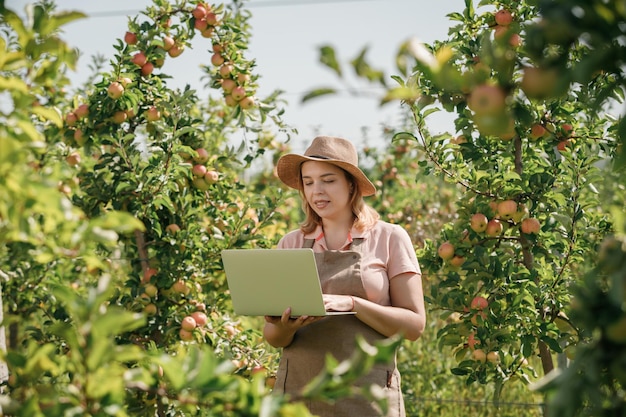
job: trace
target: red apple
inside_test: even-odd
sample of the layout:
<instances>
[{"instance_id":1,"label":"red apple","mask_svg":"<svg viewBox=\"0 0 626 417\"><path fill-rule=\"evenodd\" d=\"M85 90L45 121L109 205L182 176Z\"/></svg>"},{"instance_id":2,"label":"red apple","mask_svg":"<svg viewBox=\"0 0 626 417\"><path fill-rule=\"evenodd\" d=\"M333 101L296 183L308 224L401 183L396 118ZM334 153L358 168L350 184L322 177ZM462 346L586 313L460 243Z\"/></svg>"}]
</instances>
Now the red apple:
<instances>
[{"instance_id":1,"label":"red apple","mask_svg":"<svg viewBox=\"0 0 626 417\"><path fill-rule=\"evenodd\" d=\"M192 174L196 177L204 177L205 173L206 175L207 170L206 166L199 164L195 165L194 165L192 169Z\"/></svg>"},{"instance_id":2,"label":"red apple","mask_svg":"<svg viewBox=\"0 0 626 417\"><path fill-rule=\"evenodd\" d=\"M471 300L470 307L471 309L480 310L487 308L488 304L488 300L484 297L480 296L476 296Z\"/></svg>"},{"instance_id":3,"label":"red apple","mask_svg":"<svg viewBox=\"0 0 626 417\"><path fill-rule=\"evenodd\" d=\"M154 69L154 64L148 62L142 66L141 69L141 73L143 76L147 76L151 74L153 74L152 73Z\"/></svg>"},{"instance_id":4,"label":"red apple","mask_svg":"<svg viewBox=\"0 0 626 417\"><path fill-rule=\"evenodd\" d=\"M221 84L222 88L225 93L231 93L234 88L237 87L237 83L233 80L229 78L225 78L227 79L222 80Z\"/></svg>"},{"instance_id":5,"label":"red apple","mask_svg":"<svg viewBox=\"0 0 626 417\"><path fill-rule=\"evenodd\" d=\"M79 120L84 118L88 115L89 111L89 106L84 103L80 105L74 110L74 113Z\"/></svg>"},{"instance_id":6,"label":"red apple","mask_svg":"<svg viewBox=\"0 0 626 417\"><path fill-rule=\"evenodd\" d=\"M125 89L130 83L131 85L132 81L130 78L126 77L123 77L118 80Z\"/></svg>"},{"instance_id":7,"label":"red apple","mask_svg":"<svg viewBox=\"0 0 626 417\"><path fill-rule=\"evenodd\" d=\"M487 353L486 357L487 361L488 361L495 364L499 363L499 357L498 352L494 351L491 351Z\"/></svg>"},{"instance_id":8,"label":"red apple","mask_svg":"<svg viewBox=\"0 0 626 417\"><path fill-rule=\"evenodd\" d=\"M211 62L214 66L218 66L222 65L225 61L224 57L219 53L214 53L211 57Z\"/></svg>"},{"instance_id":9,"label":"red apple","mask_svg":"<svg viewBox=\"0 0 626 417\"><path fill-rule=\"evenodd\" d=\"M499 114L504 111L506 103L506 95L503 89L497 86L488 84L484 84L475 88L470 94L468 101L468 107L478 115L490 115Z\"/></svg>"},{"instance_id":10,"label":"red apple","mask_svg":"<svg viewBox=\"0 0 626 417\"><path fill-rule=\"evenodd\" d=\"M78 118L74 112L69 112L65 117L65 122L67 126L74 126L78 120Z\"/></svg>"},{"instance_id":11,"label":"red apple","mask_svg":"<svg viewBox=\"0 0 626 417\"><path fill-rule=\"evenodd\" d=\"M196 19L202 19L206 17L207 11L206 7L202 4L198 4L192 12L193 17Z\"/></svg>"},{"instance_id":12,"label":"red apple","mask_svg":"<svg viewBox=\"0 0 626 417\"><path fill-rule=\"evenodd\" d=\"M439 246L438 251L438 255L444 260L451 260L454 255L455 248L454 247L450 242L446 241Z\"/></svg>"},{"instance_id":13,"label":"red apple","mask_svg":"<svg viewBox=\"0 0 626 417\"><path fill-rule=\"evenodd\" d=\"M124 40L125 42L130 45L134 45L137 44L138 40L137 36L135 33L128 31L125 33Z\"/></svg>"},{"instance_id":14,"label":"red apple","mask_svg":"<svg viewBox=\"0 0 626 417\"><path fill-rule=\"evenodd\" d=\"M224 96L225 104L230 107L234 107L238 105L238 101L233 98L232 94L228 94Z\"/></svg>"},{"instance_id":15,"label":"red apple","mask_svg":"<svg viewBox=\"0 0 626 417\"><path fill-rule=\"evenodd\" d=\"M111 118L113 122L117 124L121 124L125 122L126 121L128 116L127 115L125 111L116 111Z\"/></svg>"},{"instance_id":16,"label":"red apple","mask_svg":"<svg viewBox=\"0 0 626 417\"><path fill-rule=\"evenodd\" d=\"M526 234L537 234L540 232L541 226L540 222L535 218L527 218L522 221L520 228L521 226L521 231Z\"/></svg>"},{"instance_id":17,"label":"red apple","mask_svg":"<svg viewBox=\"0 0 626 417\"><path fill-rule=\"evenodd\" d=\"M501 219L507 220L511 220L518 209L517 204L514 200L504 200L498 204L497 210L499 215Z\"/></svg>"},{"instance_id":18,"label":"red apple","mask_svg":"<svg viewBox=\"0 0 626 417\"><path fill-rule=\"evenodd\" d=\"M246 93L245 88L241 86L238 86L233 89L231 94L234 100L239 101L246 97Z\"/></svg>"},{"instance_id":19,"label":"red apple","mask_svg":"<svg viewBox=\"0 0 626 417\"><path fill-rule=\"evenodd\" d=\"M190 316L185 316L187 317L184 317L181 323L181 328L188 331L193 331L197 326L197 324L194 318Z\"/></svg>"},{"instance_id":20,"label":"red apple","mask_svg":"<svg viewBox=\"0 0 626 417\"><path fill-rule=\"evenodd\" d=\"M124 91L124 87L118 82L112 82L109 86L107 90L107 93L109 97L113 99L117 99L121 97Z\"/></svg>"},{"instance_id":21,"label":"red apple","mask_svg":"<svg viewBox=\"0 0 626 417\"><path fill-rule=\"evenodd\" d=\"M140 67L144 66L147 62L147 58L145 54L142 52L137 52L132 58L132 62L136 65Z\"/></svg>"},{"instance_id":22,"label":"red apple","mask_svg":"<svg viewBox=\"0 0 626 417\"><path fill-rule=\"evenodd\" d=\"M180 294L185 295L189 294L190 290L190 289L183 280L177 280L172 286L172 290L177 293Z\"/></svg>"},{"instance_id":23,"label":"red apple","mask_svg":"<svg viewBox=\"0 0 626 417\"><path fill-rule=\"evenodd\" d=\"M204 19L196 19L194 22L194 28L199 31L201 32L207 29L208 28L208 24L206 20Z\"/></svg>"},{"instance_id":24,"label":"red apple","mask_svg":"<svg viewBox=\"0 0 626 417\"><path fill-rule=\"evenodd\" d=\"M481 349L475 349L472 353L472 358L477 361L483 363L487 362L486 361L486 356L485 352Z\"/></svg>"},{"instance_id":25,"label":"red apple","mask_svg":"<svg viewBox=\"0 0 626 417\"><path fill-rule=\"evenodd\" d=\"M220 25L219 24L219 20L216 14L212 12L208 12L205 18L209 25L214 26Z\"/></svg>"},{"instance_id":26,"label":"red apple","mask_svg":"<svg viewBox=\"0 0 626 417\"><path fill-rule=\"evenodd\" d=\"M75 166L81 163L81 157L79 153L77 152L71 152L66 158L66 162L71 166Z\"/></svg>"},{"instance_id":27,"label":"red apple","mask_svg":"<svg viewBox=\"0 0 626 417\"><path fill-rule=\"evenodd\" d=\"M182 329L180 329L179 334L181 340L186 341L192 341L193 339L193 333L189 331Z\"/></svg>"},{"instance_id":28,"label":"red apple","mask_svg":"<svg viewBox=\"0 0 626 417\"><path fill-rule=\"evenodd\" d=\"M505 9L501 9L496 12L494 18L495 16L495 22L499 25L503 26L507 26L511 24L513 20L513 16L512 16L511 12Z\"/></svg>"},{"instance_id":29,"label":"red apple","mask_svg":"<svg viewBox=\"0 0 626 417\"><path fill-rule=\"evenodd\" d=\"M546 128L543 125L539 124L534 124L531 128L530 139L535 140L536 140L545 136L547 132Z\"/></svg>"},{"instance_id":30,"label":"red apple","mask_svg":"<svg viewBox=\"0 0 626 417\"><path fill-rule=\"evenodd\" d=\"M152 277L158 273L158 270L150 267L146 269L143 274L142 281L144 283L149 283Z\"/></svg>"},{"instance_id":31,"label":"red apple","mask_svg":"<svg viewBox=\"0 0 626 417\"><path fill-rule=\"evenodd\" d=\"M561 126L561 130L565 137L570 137L573 133L573 127L571 124L567 123L563 123Z\"/></svg>"},{"instance_id":32,"label":"red apple","mask_svg":"<svg viewBox=\"0 0 626 417\"><path fill-rule=\"evenodd\" d=\"M478 344L479 346L480 342L476 340L474 332L470 333L468 337L467 344L470 350L474 350L476 345Z\"/></svg>"},{"instance_id":33,"label":"red apple","mask_svg":"<svg viewBox=\"0 0 626 417\"><path fill-rule=\"evenodd\" d=\"M488 223L485 233L489 236L497 236L501 234L503 230L503 226L501 222L497 219L490 219Z\"/></svg>"},{"instance_id":34,"label":"red apple","mask_svg":"<svg viewBox=\"0 0 626 417\"><path fill-rule=\"evenodd\" d=\"M204 179L207 184L212 184L216 183L219 179L219 173L216 171L212 170L208 170L204 175Z\"/></svg>"},{"instance_id":35,"label":"red apple","mask_svg":"<svg viewBox=\"0 0 626 417\"><path fill-rule=\"evenodd\" d=\"M146 112L146 118L149 122L153 122L159 120L161 117L160 111L154 106L151 106Z\"/></svg>"},{"instance_id":36,"label":"red apple","mask_svg":"<svg viewBox=\"0 0 626 417\"><path fill-rule=\"evenodd\" d=\"M76 129L73 135L74 139L79 146L83 146L85 144L85 140L84 133L81 129Z\"/></svg>"},{"instance_id":37,"label":"red apple","mask_svg":"<svg viewBox=\"0 0 626 417\"><path fill-rule=\"evenodd\" d=\"M480 213L476 213L471 217L470 221L470 225L471 229L478 233L481 233L485 231L487 227L488 221L487 217L484 214Z\"/></svg>"},{"instance_id":38,"label":"red apple","mask_svg":"<svg viewBox=\"0 0 626 417\"><path fill-rule=\"evenodd\" d=\"M218 43L213 43L212 45L212 49L214 53L222 53L225 49L223 45Z\"/></svg>"},{"instance_id":39,"label":"red apple","mask_svg":"<svg viewBox=\"0 0 626 417\"><path fill-rule=\"evenodd\" d=\"M167 51L169 56L173 58L180 56L183 52L184 50L184 46L174 44L176 45L171 46L171 48Z\"/></svg>"},{"instance_id":40,"label":"red apple","mask_svg":"<svg viewBox=\"0 0 626 417\"><path fill-rule=\"evenodd\" d=\"M225 63L219 68L219 72L221 76L225 78L230 76L234 68L234 66L230 63Z\"/></svg>"},{"instance_id":41,"label":"red apple","mask_svg":"<svg viewBox=\"0 0 626 417\"><path fill-rule=\"evenodd\" d=\"M562 152L562 151L566 151L570 144L570 140L568 139L560 141L557 145L557 149Z\"/></svg>"},{"instance_id":42,"label":"red apple","mask_svg":"<svg viewBox=\"0 0 626 417\"><path fill-rule=\"evenodd\" d=\"M173 234L174 234L180 231L180 227L176 224L174 223L167 225L165 229L166 233Z\"/></svg>"},{"instance_id":43,"label":"red apple","mask_svg":"<svg viewBox=\"0 0 626 417\"><path fill-rule=\"evenodd\" d=\"M204 312L200 311L196 311L191 314L191 316L195 321L197 325L201 327L207 324L208 320L207 316Z\"/></svg>"},{"instance_id":44,"label":"red apple","mask_svg":"<svg viewBox=\"0 0 626 417\"><path fill-rule=\"evenodd\" d=\"M252 108L255 104L255 102L254 98L250 96L247 96L242 99L239 102L240 107L245 110Z\"/></svg>"},{"instance_id":45,"label":"red apple","mask_svg":"<svg viewBox=\"0 0 626 417\"><path fill-rule=\"evenodd\" d=\"M163 39L163 48L165 51L169 51L175 44L175 40L171 37L169 36L165 36Z\"/></svg>"},{"instance_id":46,"label":"red apple","mask_svg":"<svg viewBox=\"0 0 626 417\"><path fill-rule=\"evenodd\" d=\"M195 150L197 155L193 157L194 162L195 162L199 164L203 164L207 162L209 158L209 154L207 150L203 148L199 148Z\"/></svg>"},{"instance_id":47,"label":"red apple","mask_svg":"<svg viewBox=\"0 0 626 417\"><path fill-rule=\"evenodd\" d=\"M464 264L465 260L466 259L462 256L458 255L454 255L449 261L450 265L454 267L459 267Z\"/></svg>"}]
</instances>

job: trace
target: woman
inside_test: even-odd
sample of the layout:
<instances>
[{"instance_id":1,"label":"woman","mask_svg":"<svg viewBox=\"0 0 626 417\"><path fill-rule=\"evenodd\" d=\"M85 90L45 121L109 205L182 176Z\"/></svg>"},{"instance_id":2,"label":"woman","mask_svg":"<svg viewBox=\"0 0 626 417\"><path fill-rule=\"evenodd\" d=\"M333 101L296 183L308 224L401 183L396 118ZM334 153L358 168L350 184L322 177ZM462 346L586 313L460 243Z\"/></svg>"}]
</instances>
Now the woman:
<instances>
[{"instance_id":1,"label":"woman","mask_svg":"<svg viewBox=\"0 0 626 417\"><path fill-rule=\"evenodd\" d=\"M326 317L291 317L289 308L279 317L265 316L264 337L272 346L283 348L275 388L279 392L296 394L324 368L326 354L330 353L340 361L350 357L356 346L355 339L358 334L370 343L399 334L412 341L419 339L425 327L425 312L420 269L409 235L402 227L379 220L379 215L363 201L363 197L375 194L375 187L358 167L358 155L352 143L342 138L317 136L303 155L289 154L282 156L277 163L277 175L287 186L300 190L306 217L300 228L285 235L278 244L279 248L311 247L315 253L327 311L353 311L357 314ZM389 410L386 416L405 416L404 405L400 388L400 377L394 360L390 364L376 367L358 383L375 383L383 387L387 395ZM363 397L351 397L332 403L308 402L307 406L312 413L321 416L382 416L378 407Z\"/></svg>"}]
</instances>

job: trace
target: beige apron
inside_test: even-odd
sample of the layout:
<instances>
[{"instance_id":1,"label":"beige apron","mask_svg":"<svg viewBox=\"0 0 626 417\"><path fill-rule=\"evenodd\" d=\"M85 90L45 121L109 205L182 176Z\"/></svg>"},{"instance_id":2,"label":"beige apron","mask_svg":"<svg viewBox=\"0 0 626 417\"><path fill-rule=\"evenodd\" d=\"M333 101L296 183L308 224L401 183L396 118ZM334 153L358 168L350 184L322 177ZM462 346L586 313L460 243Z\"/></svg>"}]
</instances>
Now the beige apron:
<instances>
[{"instance_id":1,"label":"beige apron","mask_svg":"<svg viewBox=\"0 0 626 417\"><path fill-rule=\"evenodd\" d=\"M276 391L295 395L324 368L327 353L333 354L338 361L348 359L356 348L356 334L362 335L367 342L371 344L386 337L351 315L341 315L328 317L299 329L290 345L284 348L279 365L275 387ZM367 298L361 278L361 259L360 246L363 240L354 238L350 251L327 251L315 254L323 292L329 294L350 295ZM389 410L385 417L405 417L405 410L400 385L400 377L395 358L389 363L375 366L370 373L362 377L355 385L373 382L383 387L387 397ZM378 417L382 415L377 406L361 396L341 399L333 403L314 401L307 401L306 404L312 414L324 417ZM314 239L306 239L302 247L312 248Z\"/></svg>"}]
</instances>

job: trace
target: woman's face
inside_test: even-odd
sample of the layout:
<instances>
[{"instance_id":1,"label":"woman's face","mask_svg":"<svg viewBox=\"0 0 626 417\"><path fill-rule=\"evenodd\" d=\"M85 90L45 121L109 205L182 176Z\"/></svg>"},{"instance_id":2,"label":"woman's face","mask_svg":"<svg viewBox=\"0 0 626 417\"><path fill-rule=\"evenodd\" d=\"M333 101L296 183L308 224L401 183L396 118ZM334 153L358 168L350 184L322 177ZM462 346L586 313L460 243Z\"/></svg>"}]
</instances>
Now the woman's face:
<instances>
[{"instance_id":1,"label":"woman's face","mask_svg":"<svg viewBox=\"0 0 626 417\"><path fill-rule=\"evenodd\" d=\"M307 161L301 165L301 171L304 194L307 202L312 208L321 218L334 219L339 219L346 216L352 216L352 211L350 203L352 186L345 173L342 169L330 163L314 161Z\"/></svg>"}]
</instances>

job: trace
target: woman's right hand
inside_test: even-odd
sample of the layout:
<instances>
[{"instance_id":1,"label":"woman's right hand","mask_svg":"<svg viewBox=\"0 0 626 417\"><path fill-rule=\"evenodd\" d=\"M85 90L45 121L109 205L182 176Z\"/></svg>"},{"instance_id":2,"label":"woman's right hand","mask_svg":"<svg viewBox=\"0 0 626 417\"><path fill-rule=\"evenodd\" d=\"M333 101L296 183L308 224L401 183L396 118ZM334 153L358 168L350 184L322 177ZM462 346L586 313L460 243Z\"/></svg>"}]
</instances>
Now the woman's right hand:
<instances>
[{"instance_id":1,"label":"woman's right hand","mask_svg":"<svg viewBox=\"0 0 626 417\"><path fill-rule=\"evenodd\" d=\"M266 323L264 330L264 335L266 339L272 346L279 347L284 347L290 344L297 330L305 326L324 318L324 316L309 316L305 315L296 317L291 317L291 309L290 307L285 310L281 316L264 316Z\"/></svg>"}]
</instances>

